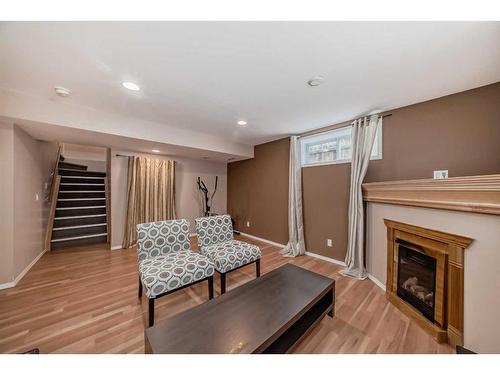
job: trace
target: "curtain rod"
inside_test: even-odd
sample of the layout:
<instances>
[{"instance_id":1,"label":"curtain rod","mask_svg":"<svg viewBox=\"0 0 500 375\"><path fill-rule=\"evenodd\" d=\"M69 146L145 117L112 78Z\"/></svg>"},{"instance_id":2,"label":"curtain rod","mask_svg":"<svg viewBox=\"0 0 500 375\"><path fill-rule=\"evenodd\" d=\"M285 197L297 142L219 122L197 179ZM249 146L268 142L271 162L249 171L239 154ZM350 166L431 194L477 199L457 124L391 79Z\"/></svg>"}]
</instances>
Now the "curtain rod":
<instances>
[{"instance_id":1,"label":"curtain rod","mask_svg":"<svg viewBox=\"0 0 500 375\"><path fill-rule=\"evenodd\" d=\"M358 119L358 118L336 124L309 131L299 134L298 135L299 139L301 137L313 135L321 133L340 128L344 127L350 124L354 121ZM379 116L383 118L387 117L392 116L392 112L387 114L386 114ZM368 116L361 116L364 117L368 117L371 115L366 115Z\"/></svg>"},{"instance_id":2,"label":"curtain rod","mask_svg":"<svg viewBox=\"0 0 500 375\"><path fill-rule=\"evenodd\" d=\"M115 154L116 157L124 157L128 158L134 155L127 155L119 154ZM176 161L171 159L167 159L175 163L179 163ZM167 160L165 159L159 159L151 158L149 159L162 160Z\"/></svg>"}]
</instances>

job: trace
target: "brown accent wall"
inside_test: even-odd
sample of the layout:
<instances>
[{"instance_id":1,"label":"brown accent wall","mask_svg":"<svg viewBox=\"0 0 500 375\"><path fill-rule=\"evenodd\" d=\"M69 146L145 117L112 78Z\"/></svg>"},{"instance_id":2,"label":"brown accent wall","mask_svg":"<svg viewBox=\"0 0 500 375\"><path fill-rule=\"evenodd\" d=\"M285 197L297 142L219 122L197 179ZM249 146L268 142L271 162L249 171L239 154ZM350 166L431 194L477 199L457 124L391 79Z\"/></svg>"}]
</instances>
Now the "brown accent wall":
<instances>
[{"instance_id":1,"label":"brown accent wall","mask_svg":"<svg viewBox=\"0 0 500 375\"><path fill-rule=\"evenodd\" d=\"M340 260L344 259L347 246L347 217L349 197L350 171L350 163L302 168L304 233L307 251ZM326 239L333 239L332 247L326 247Z\"/></svg>"},{"instance_id":2,"label":"brown accent wall","mask_svg":"<svg viewBox=\"0 0 500 375\"><path fill-rule=\"evenodd\" d=\"M236 221L235 228L243 232L283 244L288 241L288 222L287 218L288 194L289 144L289 138L259 145L255 147L253 159L236 162L228 164L228 211ZM251 222L249 227L245 226L247 221Z\"/></svg>"},{"instance_id":3,"label":"brown accent wall","mask_svg":"<svg viewBox=\"0 0 500 375\"><path fill-rule=\"evenodd\" d=\"M432 178L433 170L448 169L450 176L461 176L500 173L500 82L494 84L421 103L388 111L392 116L385 118L383 128L383 159L371 161L365 181L369 182L407 179ZM289 148L288 138L256 146L254 159L228 164L228 208L230 213L238 217L239 229L248 233L282 243L287 243L288 154ZM340 260L344 260L347 243L347 219L350 164L335 164L323 166L303 168L303 197L306 250ZM241 226L245 217L249 217L257 227L245 228ZM326 247L327 238L333 239L333 247ZM275 167L269 173L266 159ZM261 200L255 197L268 197Z\"/></svg>"},{"instance_id":4,"label":"brown accent wall","mask_svg":"<svg viewBox=\"0 0 500 375\"><path fill-rule=\"evenodd\" d=\"M500 82L494 84L390 111L392 116L384 118L383 133L383 159L371 161L365 181L369 182L425 178L432 178L433 170L448 169L450 177L499 173L500 169Z\"/></svg>"}]
</instances>

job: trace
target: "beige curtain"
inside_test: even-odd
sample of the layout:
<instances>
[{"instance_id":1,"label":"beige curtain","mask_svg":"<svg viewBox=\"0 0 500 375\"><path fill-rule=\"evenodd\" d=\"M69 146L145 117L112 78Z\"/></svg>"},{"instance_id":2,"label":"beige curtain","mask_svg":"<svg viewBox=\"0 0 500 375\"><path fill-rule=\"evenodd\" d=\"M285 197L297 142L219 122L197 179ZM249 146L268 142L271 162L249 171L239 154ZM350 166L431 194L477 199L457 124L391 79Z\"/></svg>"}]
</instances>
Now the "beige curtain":
<instances>
[{"instance_id":1,"label":"beige curtain","mask_svg":"<svg viewBox=\"0 0 500 375\"><path fill-rule=\"evenodd\" d=\"M303 222L302 197L302 181L301 172L300 145L297 136L291 136L290 141L289 177L288 225L289 229L289 240L286 246L281 252L284 256L294 257L306 254L305 253L304 233Z\"/></svg>"},{"instance_id":2,"label":"beige curtain","mask_svg":"<svg viewBox=\"0 0 500 375\"><path fill-rule=\"evenodd\" d=\"M175 219L175 162L170 160L161 160L130 156L128 163L128 198L124 237L122 247L127 248L135 244L137 239L136 228L137 224L155 221Z\"/></svg>"},{"instance_id":3,"label":"beige curtain","mask_svg":"<svg viewBox=\"0 0 500 375\"><path fill-rule=\"evenodd\" d=\"M365 117L354 121L352 125L352 154L349 207L348 218L348 244L345 262L347 267L340 274L360 279L365 279L367 275L364 264L364 212L362 192L362 183L367 171L375 138L377 130L382 126L382 117L375 115L369 118Z\"/></svg>"}]
</instances>

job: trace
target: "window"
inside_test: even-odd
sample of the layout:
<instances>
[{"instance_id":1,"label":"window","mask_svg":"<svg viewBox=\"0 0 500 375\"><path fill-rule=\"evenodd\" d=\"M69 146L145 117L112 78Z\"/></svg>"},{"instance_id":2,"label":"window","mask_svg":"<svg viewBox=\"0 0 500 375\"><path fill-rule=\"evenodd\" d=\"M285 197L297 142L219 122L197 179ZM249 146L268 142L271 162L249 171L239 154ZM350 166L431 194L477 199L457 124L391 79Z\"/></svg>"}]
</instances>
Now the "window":
<instances>
[{"instance_id":1,"label":"window","mask_svg":"<svg viewBox=\"0 0 500 375\"><path fill-rule=\"evenodd\" d=\"M301 156L302 166L308 166L326 164L343 163L347 163L351 161L352 154L351 143L351 138L352 126L345 127L322 133L304 137L300 139L301 145ZM382 126L377 131L372 152L371 159L382 159Z\"/></svg>"}]
</instances>

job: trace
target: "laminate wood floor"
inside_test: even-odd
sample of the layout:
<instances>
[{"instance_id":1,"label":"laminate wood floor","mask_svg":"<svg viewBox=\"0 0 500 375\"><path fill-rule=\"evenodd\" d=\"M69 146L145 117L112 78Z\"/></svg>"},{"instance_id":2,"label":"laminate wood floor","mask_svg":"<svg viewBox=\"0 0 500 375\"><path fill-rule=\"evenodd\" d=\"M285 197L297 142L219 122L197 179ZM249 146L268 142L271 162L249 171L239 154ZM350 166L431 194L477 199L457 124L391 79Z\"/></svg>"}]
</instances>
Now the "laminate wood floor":
<instances>
[{"instance_id":1,"label":"laminate wood floor","mask_svg":"<svg viewBox=\"0 0 500 375\"><path fill-rule=\"evenodd\" d=\"M42 353L144 353L144 329L147 323L147 301L145 297L140 301L137 296L137 258L135 248L124 250L111 251L101 244L84 247L55 251L45 254L16 287L0 291L0 353L19 353L38 347ZM245 241L259 245L263 251L262 273L268 272L288 262L336 279L336 314L335 318L325 317L295 349L295 353L454 353L450 346L436 343L428 334L386 300L384 292L369 280L359 281L339 275L340 266L308 256L296 258L284 258L279 253L279 248L244 237ZM208 299L207 283L202 283L156 300L156 322L195 306ZM255 277L255 265L250 265L227 275L228 290L235 288ZM219 290L219 277L215 276L216 297Z\"/></svg>"}]
</instances>

